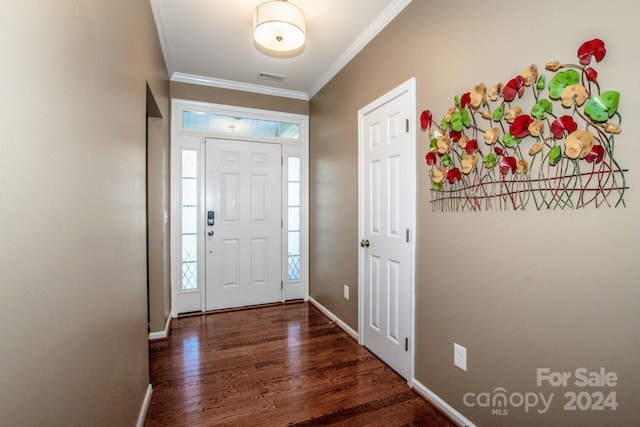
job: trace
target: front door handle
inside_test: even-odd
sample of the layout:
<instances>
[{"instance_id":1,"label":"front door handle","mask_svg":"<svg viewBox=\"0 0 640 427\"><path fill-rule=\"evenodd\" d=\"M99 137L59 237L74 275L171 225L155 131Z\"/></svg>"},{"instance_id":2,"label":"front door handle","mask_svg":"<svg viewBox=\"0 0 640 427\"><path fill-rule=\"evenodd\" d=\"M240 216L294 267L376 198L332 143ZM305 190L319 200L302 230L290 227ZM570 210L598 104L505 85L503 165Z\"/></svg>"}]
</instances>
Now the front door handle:
<instances>
[{"instance_id":1,"label":"front door handle","mask_svg":"<svg viewBox=\"0 0 640 427\"><path fill-rule=\"evenodd\" d=\"M368 240L364 239L362 241L361 239L360 246L364 248L366 247L369 247L370 246L370 242Z\"/></svg>"}]
</instances>

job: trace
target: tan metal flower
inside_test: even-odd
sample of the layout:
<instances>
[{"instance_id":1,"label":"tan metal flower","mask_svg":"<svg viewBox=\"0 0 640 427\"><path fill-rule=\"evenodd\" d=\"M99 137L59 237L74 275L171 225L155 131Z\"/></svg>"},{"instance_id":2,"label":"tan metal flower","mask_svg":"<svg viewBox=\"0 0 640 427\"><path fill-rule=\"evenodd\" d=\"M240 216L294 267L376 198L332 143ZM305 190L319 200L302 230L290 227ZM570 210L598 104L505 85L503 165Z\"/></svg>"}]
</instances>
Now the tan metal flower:
<instances>
[{"instance_id":1,"label":"tan metal flower","mask_svg":"<svg viewBox=\"0 0 640 427\"><path fill-rule=\"evenodd\" d=\"M538 141L530 148L529 152L528 152L530 156L533 156L542 150L544 143L540 141Z\"/></svg>"},{"instance_id":2,"label":"tan metal flower","mask_svg":"<svg viewBox=\"0 0 640 427\"><path fill-rule=\"evenodd\" d=\"M433 170L432 174L432 178L434 183L442 183L444 180L446 176L446 169L444 166L440 166Z\"/></svg>"},{"instance_id":3,"label":"tan metal flower","mask_svg":"<svg viewBox=\"0 0 640 427\"><path fill-rule=\"evenodd\" d=\"M564 66L563 64L558 61L553 61L546 63L545 68L550 71L556 71Z\"/></svg>"},{"instance_id":4,"label":"tan metal flower","mask_svg":"<svg viewBox=\"0 0 640 427\"><path fill-rule=\"evenodd\" d=\"M457 108L455 107L450 107L445 113L444 118L446 122L450 122L453 116L457 111Z\"/></svg>"},{"instance_id":5,"label":"tan metal flower","mask_svg":"<svg viewBox=\"0 0 640 427\"><path fill-rule=\"evenodd\" d=\"M498 84L492 87L489 92L489 99L492 101L496 101L502 94L504 87L503 83L498 83Z\"/></svg>"},{"instance_id":6,"label":"tan metal flower","mask_svg":"<svg viewBox=\"0 0 640 427\"><path fill-rule=\"evenodd\" d=\"M539 74L537 66L534 64L532 64L526 68L525 69L521 74L524 79L524 83L526 86L530 86L531 84L536 82L538 79Z\"/></svg>"},{"instance_id":7,"label":"tan metal flower","mask_svg":"<svg viewBox=\"0 0 640 427\"><path fill-rule=\"evenodd\" d=\"M473 152L475 153L469 155L469 154L462 158L461 163L462 169L462 173L466 175L467 175L472 171L476 169L477 165L478 157L477 153Z\"/></svg>"},{"instance_id":8,"label":"tan metal flower","mask_svg":"<svg viewBox=\"0 0 640 427\"><path fill-rule=\"evenodd\" d=\"M524 159L518 159L517 162L516 173L519 174L524 174L528 172L528 162Z\"/></svg>"},{"instance_id":9,"label":"tan metal flower","mask_svg":"<svg viewBox=\"0 0 640 427\"><path fill-rule=\"evenodd\" d=\"M531 135L535 137L540 136L541 132L542 134L544 130L544 123L542 120L538 119L534 119L532 123L528 126L528 130Z\"/></svg>"},{"instance_id":10,"label":"tan metal flower","mask_svg":"<svg viewBox=\"0 0 640 427\"><path fill-rule=\"evenodd\" d=\"M470 104L472 108L477 109L481 105L486 104L487 100L487 89L485 83L481 83L474 86L473 87L470 92L470 100L471 98Z\"/></svg>"},{"instance_id":11,"label":"tan metal flower","mask_svg":"<svg viewBox=\"0 0 640 427\"><path fill-rule=\"evenodd\" d=\"M451 140L448 136L444 135L437 138L437 152L440 154L444 154L446 153L450 150L451 146Z\"/></svg>"},{"instance_id":12,"label":"tan metal flower","mask_svg":"<svg viewBox=\"0 0 640 427\"><path fill-rule=\"evenodd\" d=\"M466 145L469 139L468 136L463 134L460 138L457 143L460 148L465 149L466 147Z\"/></svg>"},{"instance_id":13,"label":"tan metal flower","mask_svg":"<svg viewBox=\"0 0 640 427\"><path fill-rule=\"evenodd\" d=\"M604 127L605 132L614 134L618 134L621 132L621 128L620 127L616 125L611 123L607 123Z\"/></svg>"},{"instance_id":14,"label":"tan metal flower","mask_svg":"<svg viewBox=\"0 0 640 427\"><path fill-rule=\"evenodd\" d=\"M576 130L567 137L565 141L565 155L572 159L583 158L587 156L595 144L595 137L588 131Z\"/></svg>"},{"instance_id":15,"label":"tan metal flower","mask_svg":"<svg viewBox=\"0 0 640 427\"><path fill-rule=\"evenodd\" d=\"M504 118L508 123L512 124L517 117L521 115L522 115L522 111L521 107L517 106L510 109L504 114Z\"/></svg>"},{"instance_id":16,"label":"tan metal flower","mask_svg":"<svg viewBox=\"0 0 640 427\"><path fill-rule=\"evenodd\" d=\"M485 109L485 110L480 111L481 116L485 119L490 120L492 119L492 115L489 111Z\"/></svg>"},{"instance_id":17,"label":"tan metal flower","mask_svg":"<svg viewBox=\"0 0 640 427\"><path fill-rule=\"evenodd\" d=\"M582 85L577 84L575 85L570 85L564 88L561 94L562 104L566 109L572 106L574 101L577 106L581 106L587 101L588 95L586 88Z\"/></svg>"},{"instance_id":18,"label":"tan metal flower","mask_svg":"<svg viewBox=\"0 0 640 427\"><path fill-rule=\"evenodd\" d=\"M491 128L485 132L484 138L485 142L487 145L491 145L497 142L498 139L500 134L500 129L496 127Z\"/></svg>"}]
</instances>

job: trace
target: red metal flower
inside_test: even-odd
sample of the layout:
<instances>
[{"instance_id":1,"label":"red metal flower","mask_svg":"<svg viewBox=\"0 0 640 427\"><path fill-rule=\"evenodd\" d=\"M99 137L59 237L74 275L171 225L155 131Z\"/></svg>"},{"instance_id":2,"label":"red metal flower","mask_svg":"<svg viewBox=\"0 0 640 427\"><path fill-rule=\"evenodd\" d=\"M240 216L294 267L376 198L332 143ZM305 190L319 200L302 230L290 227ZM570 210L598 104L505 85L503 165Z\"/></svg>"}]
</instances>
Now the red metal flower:
<instances>
[{"instance_id":1,"label":"red metal flower","mask_svg":"<svg viewBox=\"0 0 640 427\"><path fill-rule=\"evenodd\" d=\"M551 127L551 131L554 137L559 139L563 138L565 129L569 134L577 130L577 124L571 116L565 115L553 121Z\"/></svg>"},{"instance_id":2,"label":"red metal flower","mask_svg":"<svg viewBox=\"0 0 640 427\"><path fill-rule=\"evenodd\" d=\"M592 149L589 154L585 157L585 160L590 163L594 163L596 164L600 163L603 159L605 154L605 150L603 146L601 145L594 145Z\"/></svg>"},{"instance_id":3,"label":"red metal flower","mask_svg":"<svg viewBox=\"0 0 640 427\"><path fill-rule=\"evenodd\" d=\"M461 139L462 133L461 131L456 131L452 129L451 131L450 129L449 135L452 140L452 141L457 142Z\"/></svg>"},{"instance_id":4,"label":"red metal flower","mask_svg":"<svg viewBox=\"0 0 640 427\"><path fill-rule=\"evenodd\" d=\"M587 67L585 70L586 74L588 80L596 82L598 74L596 70L591 67Z\"/></svg>"},{"instance_id":5,"label":"red metal flower","mask_svg":"<svg viewBox=\"0 0 640 427\"><path fill-rule=\"evenodd\" d=\"M528 136L530 133L528 129L529 125L534 121L529 115L521 115L516 117L514 121L510 126L509 132L517 138L522 138Z\"/></svg>"},{"instance_id":6,"label":"red metal flower","mask_svg":"<svg viewBox=\"0 0 640 427\"><path fill-rule=\"evenodd\" d=\"M517 169L517 162L515 158L516 157L505 156L500 159L500 170L503 175L504 175L508 174L510 170L512 172L511 173L515 174Z\"/></svg>"},{"instance_id":7,"label":"red metal flower","mask_svg":"<svg viewBox=\"0 0 640 427\"><path fill-rule=\"evenodd\" d=\"M505 86L503 90L503 97L506 102L510 102L515 99L516 93L520 98L523 94L525 89L525 81L522 76L518 75L518 76L508 82Z\"/></svg>"},{"instance_id":8,"label":"red metal flower","mask_svg":"<svg viewBox=\"0 0 640 427\"><path fill-rule=\"evenodd\" d=\"M469 155L473 154L478 148L478 144L476 139L472 139L468 141L465 147L466 153Z\"/></svg>"},{"instance_id":9,"label":"red metal flower","mask_svg":"<svg viewBox=\"0 0 640 427\"><path fill-rule=\"evenodd\" d=\"M420 118L421 126L422 129L426 129L431 126L432 117L432 113L428 110L424 110L421 114Z\"/></svg>"},{"instance_id":10,"label":"red metal flower","mask_svg":"<svg viewBox=\"0 0 640 427\"><path fill-rule=\"evenodd\" d=\"M426 161L427 165L435 165L436 161L436 156L435 152L428 152L426 155Z\"/></svg>"},{"instance_id":11,"label":"red metal flower","mask_svg":"<svg viewBox=\"0 0 640 427\"><path fill-rule=\"evenodd\" d=\"M495 148L494 146L494 150L497 155L502 156L504 154L504 150L500 147L496 146Z\"/></svg>"},{"instance_id":12,"label":"red metal flower","mask_svg":"<svg viewBox=\"0 0 640 427\"><path fill-rule=\"evenodd\" d=\"M581 64L586 65L590 64L592 56L595 56L596 61L599 62L603 59L606 53L606 49L603 41L599 39L594 39L589 41L585 42L579 47L578 52L578 56Z\"/></svg>"},{"instance_id":13,"label":"red metal flower","mask_svg":"<svg viewBox=\"0 0 640 427\"><path fill-rule=\"evenodd\" d=\"M457 168L452 168L454 169L450 169L447 173L447 178L450 184L453 184L456 180L460 180L462 176L460 170Z\"/></svg>"},{"instance_id":14,"label":"red metal flower","mask_svg":"<svg viewBox=\"0 0 640 427\"><path fill-rule=\"evenodd\" d=\"M467 108L470 104L471 101L470 92L466 92L468 93L463 94L460 100L461 105L460 108Z\"/></svg>"}]
</instances>

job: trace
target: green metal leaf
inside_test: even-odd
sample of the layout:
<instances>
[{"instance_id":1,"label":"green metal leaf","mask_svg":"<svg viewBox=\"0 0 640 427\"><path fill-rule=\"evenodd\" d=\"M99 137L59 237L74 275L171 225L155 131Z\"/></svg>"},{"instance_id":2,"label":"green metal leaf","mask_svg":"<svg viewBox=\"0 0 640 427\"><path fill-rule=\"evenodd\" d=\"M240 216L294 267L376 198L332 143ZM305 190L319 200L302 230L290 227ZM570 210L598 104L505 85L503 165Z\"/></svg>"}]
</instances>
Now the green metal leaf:
<instances>
[{"instance_id":1,"label":"green metal leaf","mask_svg":"<svg viewBox=\"0 0 640 427\"><path fill-rule=\"evenodd\" d=\"M616 113L618 106L620 94L615 91L606 91L597 96L593 97L586 102L584 109L585 113L592 119L599 122L605 122Z\"/></svg>"},{"instance_id":2,"label":"green metal leaf","mask_svg":"<svg viewBox=\"0 0 640 427\"><path fill-rule=\"evenodd\" d=\"M436 191L440 191L442 187L442 183L437 183L433 182L432 185L432 190Z\"/></svg>"},{"instance_id":3,"label":"green metal leaf","mask_svg":"<svg viewBox=\"0 0 640 427\"><path fill-rule=\"evenodd\" d=\"M446 130L448 129L449 125L447 121L443 118L440 123L440 125L441 129Z\"/></svg>"},{"instance_id":4,"label":"green metal leaf","mask_svg":"<svg viewBox=\"0 0 640 427\"><path fill-rule=\"evenodd\" d=\"M549 156L549 164L552 166L556 166L559 162L562 156L561 146L556 146L550 151Z\"/></svg>"},{"instance_id":5,"label":"green metal leaf","mask_svg":"<svg viewBox=\"0 0 640 427\"><path fill-rule=\"evenodd\" d=\"M461 131L463 126L462 121L461 112L459 109L457 112L453 114L451 121L451 127L454 131L459 132Z\"/></svg>"},{"instance_id":6,"label":"green metal leaf","mask_svg":"<svg viewBox=\"0 0 640 427\"><path fill-rule=\"evenodd\" d=\"M578 72L572 69L571 69L557 73L552 79L549 84L549 97L552 99L559 99L564 88L568 86L578 84L580 81L580 76Z\"/></svg>"},{"instance_id":7,"label":"green metal leaf","mask_svg":"<svg viewBox=\"0 0 640 427\"><path fill-rule=\"evenodd\" d=\"M482 160L485 168L490 169L494 167L497 163L497 158L494 153L490 153L486 155L485 155Z\"/></svg>"},{"instance_id":8,"label":"green metal leaf","mask_svg":"<svg viewBox=\"0 0 640 427\"><path fill-rule=\"evenodd\" d=\"M445 154L442 158L441 163L442 161L442 165L446 167L450 166L453 162L451 157L449 154Z\"/></svg>"},{"instance_id":9,"label":"green metal leaf","mask_svg":"<svg viewBox=\"0 0 640 427\"><path fill-rule=\"evenodd\" d=\"M511 133L507 132L503 135L503 142L506 146L510 148L514 148L516 144L520 144L521 140L522 139L514 137Z\"/></svg>"},{"instance_id":10,"label":"green metal leaf","mask_svg":"<svg viewBox=\"0 0 640 427\"><path fill-rule=\"evenodd\" d=\"M544 90L546 85L546 76L543 74L541 74L537 82L536 87L537 90L540 91Z\"/></svg>"},{"instance_id":11,"label":"green metal leaf","mask_svg":"<svg viewBox=\"0 0 640 427\"><path fill-rule=\"evenodd\" d=\"M505 105L504 103L498 107L493 113L493 121L498 122L503 118L505 109Z\"/></svg>"},{"instance_id":12,"label":"green metal leaf","mask_svg":"<svg viewBox=\"0 0 640 427\"><path fill-rule=\"evenodd\" d=\"M463 125L468 128L469 127L471 126L471 117L467 109L461 109L460 112L462 120Z\"/></svg>"},{"instance_id":13,"label":"green metal leaf","mask_svg":"<svg viewBox=\"0 0 640 427\"><path fill-rule=\"evenodd\" d=\"M461 103L460 99L458 95L455 95L454 100L455 106L459 108L460 108L461 104Z\"/></svg>"},{"instance_id":14,"label":"green metal leaf","mask_svg":"<svg viewBox=\"0 0 640 427\"><path fill-rule=\"evenodd\" d=\"M437 138L436 140L435 138L430 141L430 151L432 152L436 152L438 148L437 145Z\"/></svg>"},{"instance_id":15,"label":"green metal leaf","mask_svg":"<svg viewBox=\"0 0 640 427\"><path fill-rule=\"evenodd\" d=\"M553 105L549 100L545 99L540 99L532 108L531 112L531 116L532 116L538 119L545 119L548 113L552 113L553 109Z\"/></svg>"}]
</instances>

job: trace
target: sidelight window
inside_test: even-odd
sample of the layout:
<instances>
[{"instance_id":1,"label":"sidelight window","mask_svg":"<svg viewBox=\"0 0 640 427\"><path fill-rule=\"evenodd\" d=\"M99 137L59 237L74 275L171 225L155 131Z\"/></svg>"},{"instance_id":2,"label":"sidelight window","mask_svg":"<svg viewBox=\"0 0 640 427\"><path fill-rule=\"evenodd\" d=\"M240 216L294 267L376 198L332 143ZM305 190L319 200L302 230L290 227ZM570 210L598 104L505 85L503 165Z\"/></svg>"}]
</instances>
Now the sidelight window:
<instances>
[{"instance_id":1,"label":"sidelight window","mask_svg":"<svg viewBox=\"0 0 640 427\"><path fill-rule=\"evenodd\" d=\"M198 212L198 162L197 151L187 150L181 150L181 182L182 186L181 199L181 219L182 273L181 290L185 291L196 290L198 287L198 242L197 235L199 210Z\"/></svg>"},{"instance_id":2,"label":"sidelight window","mask_svg":"<svg viewBox=\"0 0 640 427\"><path fill-rule=\"evenodd\" d=\"M288 190L287 194L288 200L288 224L287 228L288 234L288 280L301 280L301 182L301 157L288 157Z\"/></svg>"}]
</instances>

